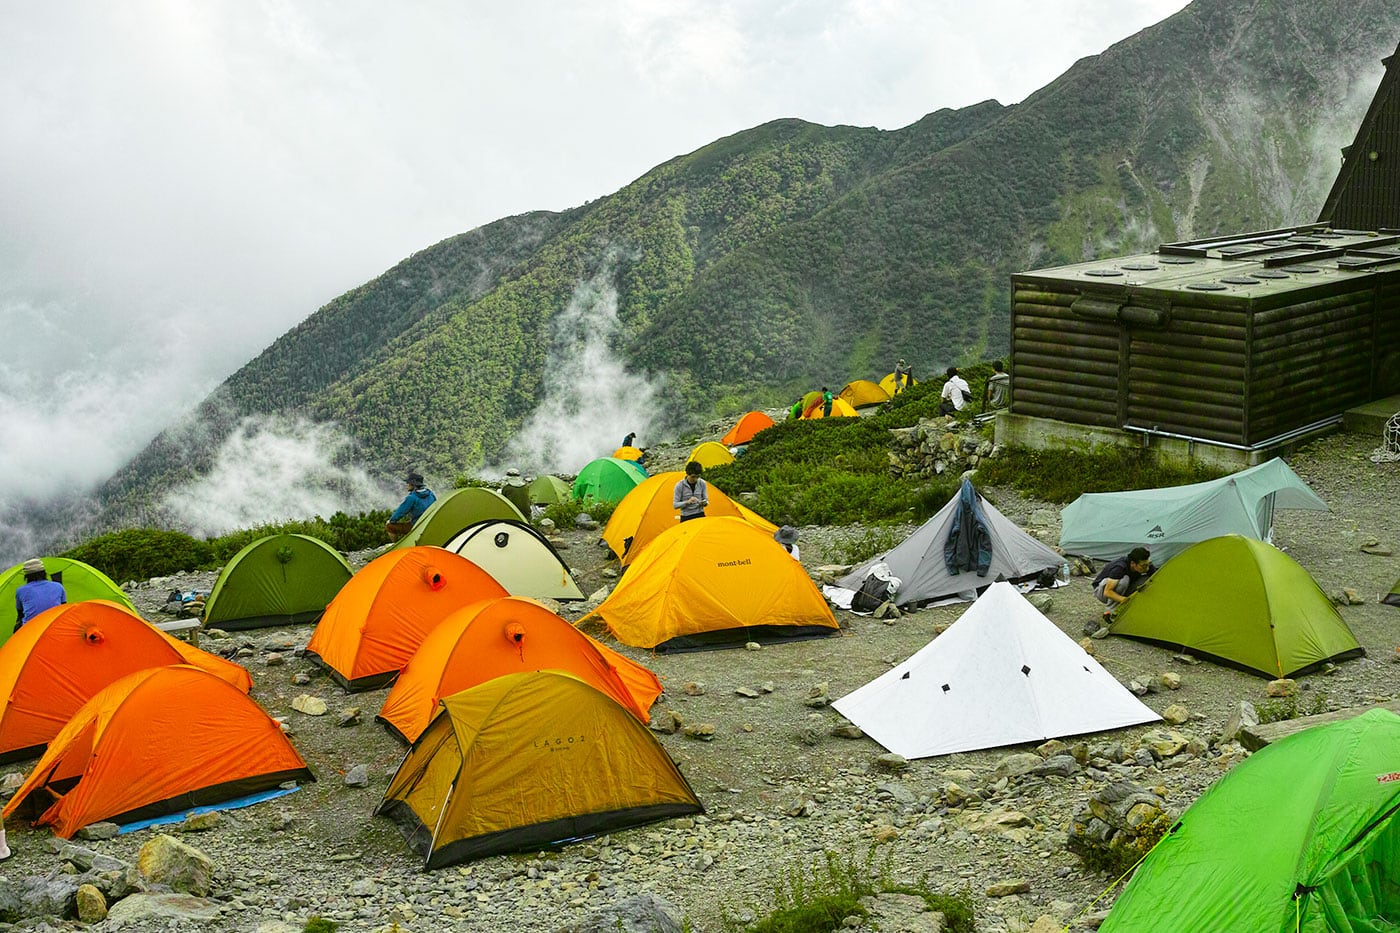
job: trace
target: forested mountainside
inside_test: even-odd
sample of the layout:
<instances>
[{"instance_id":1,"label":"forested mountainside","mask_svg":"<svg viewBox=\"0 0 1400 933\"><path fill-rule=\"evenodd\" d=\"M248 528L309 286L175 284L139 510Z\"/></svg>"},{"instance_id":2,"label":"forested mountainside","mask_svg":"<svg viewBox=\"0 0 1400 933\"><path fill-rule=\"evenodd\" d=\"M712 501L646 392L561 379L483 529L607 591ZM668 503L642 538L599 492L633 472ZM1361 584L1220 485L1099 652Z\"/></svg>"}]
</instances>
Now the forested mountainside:
<instances>
[{"instance_id":1,"label":"forested mountainside","mask_svg":"<svg viewBox=\"0 0 1400 933\"><path fill-rule=\"evenodd\" d=\"M1007 344L1009 273L1154 246L1159 242L1313 220L1399 32L1400 5L1391 0L1197 0L1182 12L1078 64L1027 100L1009 107L992 102L934 113L896 132L781 119L734 135L659 166L622 190L564 213L533 213L505 219L430 247L317 311L227 380L186 425L167 431L102 489L108 522L132 519L153 489L200 471L237 419L258 413L293 413L340 422L368 463L392 468L411 462L439 475L465 471L492 455L537 405L552 343L572 339L550 327L580 283L601 276L617 291L617 351L639 369L666 374L674 405L701 417L720 407L778 401L811 385L884 374L898 354L910 358L919 372L1000 353Z\"/></svg>"}]
</instances>

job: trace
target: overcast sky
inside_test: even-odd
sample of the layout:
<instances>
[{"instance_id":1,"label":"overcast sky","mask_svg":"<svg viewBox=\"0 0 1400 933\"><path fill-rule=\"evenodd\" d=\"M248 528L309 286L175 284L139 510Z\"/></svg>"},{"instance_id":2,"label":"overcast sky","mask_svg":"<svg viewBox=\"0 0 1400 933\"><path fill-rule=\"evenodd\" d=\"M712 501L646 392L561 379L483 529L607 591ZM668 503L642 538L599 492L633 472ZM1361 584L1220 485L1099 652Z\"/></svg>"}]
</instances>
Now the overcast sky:
<instances>
[{"instance_id":1,"label":"overcast sky","mask_svg":"<svg viewBox=\"0 0 1400 933\"><path fill-rule=\"evenodd\" d=\"M590 0L586 2L303 2L287 0L73 2L0 0L0 325L0 511L26 496L79 492L106 477L162 427L298 320L420 248L506 215L537 209L562 209L611 193L665 160L776 117L897 129L931 111L992 98L1015 103L1072 65L1184 7L1184 0L810 0Z\"/></svg>"}]
</instances>

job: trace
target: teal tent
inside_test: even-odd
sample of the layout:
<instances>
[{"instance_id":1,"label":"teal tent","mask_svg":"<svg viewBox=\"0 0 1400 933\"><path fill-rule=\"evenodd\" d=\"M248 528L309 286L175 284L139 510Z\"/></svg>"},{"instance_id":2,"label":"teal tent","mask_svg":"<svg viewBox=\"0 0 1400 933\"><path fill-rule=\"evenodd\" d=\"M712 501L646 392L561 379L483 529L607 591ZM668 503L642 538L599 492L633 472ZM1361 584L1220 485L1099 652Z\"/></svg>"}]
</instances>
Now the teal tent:
<instances>
[{"instance_id":1,"label":"teal tent","mask_svg":"<svg viewBox=\"0 0 1400 933\"><path fill-rule=\"evenodd\" d=\"M229 630L315 621L352 575L352 570L341 554L319 539L299 534L281 533L257 539L240 550L223 568L206 602L203 617L205 627Z\"/></svg>"},{"instance_id":2,"label":"teal tent","mask_svg":"<svg viewBox=\"0 0 1400 933\"><path fill-rule=\"evenodd\" d=\"M1148 547L1158 565L1192 544L1226 534L1237 534L1263 541L1269 541L1275 509L1327 510L1326 504L1281 460L1276 459L1219 479L1175 487L1082 495L1062 511L1061 551L1098 559L1117 559L1138 545Z\"/></svg>"},{"instance_id":3,"label":"teal tent","mask_svg":"<svg viewBox=\"0 0 1400 933\"><path fill-rule=\"evenodd\" d=\"M606 457L592 461L581 470L573 485L572 492L575 499L583 501L590 500L613 504L620 502L633 488L648 478L646 471L635 462L612 457Z\"/></svg>"},{"instance_id":4,"label":"teal tent","mask_svg":"<svg viewBox=\"0 0 1400 933\"><path fill-rule=\"evenodd\" d=\"M1209 931L1378 933L1397 929L1400 901L1400 716L1375 708L1354 719L1311 728L1282 739L1235 766L1188 809L1142 863L1101 926L1102 933Z\"/></svg>"},{"instance_id":5,"label":"teal tent","mask_svg":"<svg viewBox=\"0 0 1400 933\"><path fill-rule=\"evenodd\" d=\"M112 601L137 614L133 603L117 584L96 568L77 560L59 557L42 557L42 561L49 577L59 581L64 586L67 602L72 603L95 599L102 599ZM21 564L17 564L0 574L0 645L4 644L12 633L17 614L15 599L15 591L26 582Z\"/></svg>"}]
</instances>

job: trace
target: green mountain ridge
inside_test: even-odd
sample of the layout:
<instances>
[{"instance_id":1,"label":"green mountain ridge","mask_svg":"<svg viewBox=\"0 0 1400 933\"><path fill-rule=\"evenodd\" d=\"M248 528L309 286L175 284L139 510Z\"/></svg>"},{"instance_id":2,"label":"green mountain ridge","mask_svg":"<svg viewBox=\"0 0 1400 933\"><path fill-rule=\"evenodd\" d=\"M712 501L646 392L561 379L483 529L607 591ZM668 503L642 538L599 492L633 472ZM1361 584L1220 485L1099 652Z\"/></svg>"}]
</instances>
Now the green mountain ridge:
<instances>
[{"instance_id":1,"label":"green mountain ridge","mask_svg":"<svg viewBox=\"0 0 1400 933\"><path fill-rule=\"evenodd\" d=\"M923 372L1002 353L1008 342L1010 273L1157 246L1158 242L1313 220L1362 112L1381 66L1400 34L1400 5L1390 0L1322 0L1306 4L1253 0L1197 0L1182 12L1087 59L1018 105L983 104L936 112L895 131L777 119L670 160L613 194L561 213L537 212L504 219L429 247L321 308L229 378L184 424L165 432L99 490L104 525L161 521L152 493L206 470L223 438L246 416L279 413L334 420L356 441L363 462L394 470L412 462L431 475L453 475L490 459L540 402L556 318L579 284L611 268L620 328L615 349L636 369L666 374L671 404L696 419L783 400L813 385L884 374L901 354Z\"/></svg>"}]
</instances>

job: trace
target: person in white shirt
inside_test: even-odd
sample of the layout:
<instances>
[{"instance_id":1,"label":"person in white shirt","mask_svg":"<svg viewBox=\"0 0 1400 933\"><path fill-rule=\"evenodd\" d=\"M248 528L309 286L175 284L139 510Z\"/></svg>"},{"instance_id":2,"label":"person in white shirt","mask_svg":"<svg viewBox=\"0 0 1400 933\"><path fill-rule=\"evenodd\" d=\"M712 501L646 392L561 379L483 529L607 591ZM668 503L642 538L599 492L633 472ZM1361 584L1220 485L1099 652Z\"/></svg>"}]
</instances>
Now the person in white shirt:
<instances>
[{"instance_id":1,"label":"person in white shirt","mask_svg":"<svg viewBox=\"0 0 1400 933\"><path fill-rule=\"evenodd\" d=\"M970 387L966 381L960 376L956 367L948 367L946 371L947 380L942 388L939 410L940 414L949 415L962 410L971 399Z\"/></svg>"}]
</instances>

